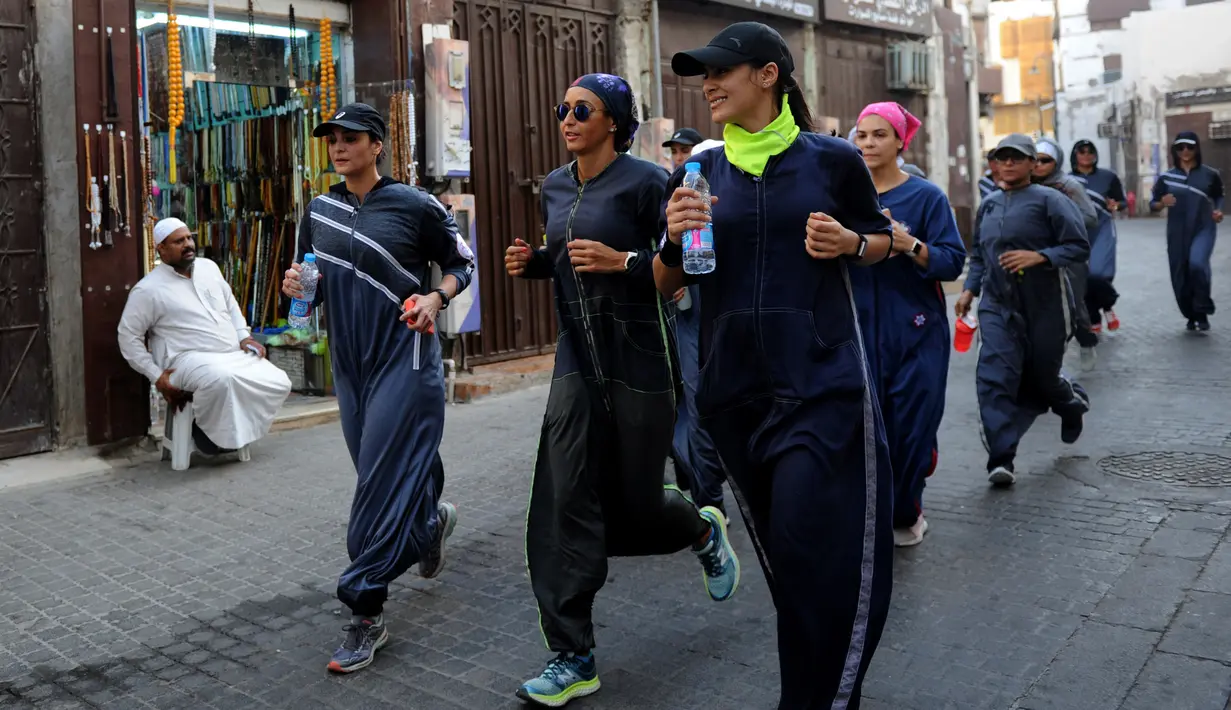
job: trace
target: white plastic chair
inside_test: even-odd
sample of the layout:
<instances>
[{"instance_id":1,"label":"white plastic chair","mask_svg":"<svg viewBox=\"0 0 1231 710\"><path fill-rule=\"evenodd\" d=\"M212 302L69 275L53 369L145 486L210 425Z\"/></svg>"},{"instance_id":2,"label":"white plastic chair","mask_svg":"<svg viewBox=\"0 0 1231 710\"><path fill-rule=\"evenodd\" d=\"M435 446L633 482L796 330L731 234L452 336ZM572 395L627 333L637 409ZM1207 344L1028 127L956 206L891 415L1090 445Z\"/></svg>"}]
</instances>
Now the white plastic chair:
<instances>
[{"instance_id":1,"label":"white plastic chair","mask_svg":"<svg viewBox=\"0 0 1231 710\"><path fill-rule=\"evenodd\" d=\"M197 451L192 435L194 419L193 405L190 401L178 412L171 406L167 407L166 422L162 444L162 460L170 458L173 471L185 471L190 467L192 452ZM239 462L246 462L250 460L249 446L244 446L236 452Z\"/></svg>"}]
</instances>

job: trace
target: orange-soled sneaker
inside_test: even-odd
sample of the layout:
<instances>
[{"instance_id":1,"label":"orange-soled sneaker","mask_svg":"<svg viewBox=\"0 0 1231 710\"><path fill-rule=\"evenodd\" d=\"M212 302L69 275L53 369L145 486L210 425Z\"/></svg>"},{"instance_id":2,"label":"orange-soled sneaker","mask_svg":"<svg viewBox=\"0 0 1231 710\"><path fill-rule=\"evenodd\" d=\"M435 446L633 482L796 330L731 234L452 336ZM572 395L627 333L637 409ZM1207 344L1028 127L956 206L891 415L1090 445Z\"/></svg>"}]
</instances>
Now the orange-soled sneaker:
<instances>
[{"instance_id":1,"label":"orange-soled sneaker","mask_svg":"<svg viewBox=\"0 0 1231 710\"><path fill-rule=\"evenodd\" d=\"M1119 318L1112 309L1105 309L1105 315L1108 329L1112 331L1118 330L1121 324Z\"/></svg>"}]
</instances>

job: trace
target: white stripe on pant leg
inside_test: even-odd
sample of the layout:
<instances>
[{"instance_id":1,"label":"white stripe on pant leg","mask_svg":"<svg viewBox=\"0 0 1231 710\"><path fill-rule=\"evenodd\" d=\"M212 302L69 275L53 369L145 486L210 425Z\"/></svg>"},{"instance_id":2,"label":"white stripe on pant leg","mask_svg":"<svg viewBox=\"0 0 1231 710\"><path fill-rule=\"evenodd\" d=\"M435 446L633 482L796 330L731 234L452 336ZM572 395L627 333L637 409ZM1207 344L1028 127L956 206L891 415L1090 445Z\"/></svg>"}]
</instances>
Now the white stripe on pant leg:
<instances>
[{"instance_id":1,"label":"white stripe on pant leg","mask_svg":"<svg viewBox=\"0 0 1231 710\"><path fill-rule=\"evenodd\" d=\"M878 481L876 441L876 420L872 391L873 380L869 368L865 347L846 263L841 268L860 349L865 386L863 409L865 472L865 506L863 547L861 561L859 595L846 660L837 694L832 705L832 710L847 710L854 691L867 641L875 561Z\"/></svg>"}]
</instances>

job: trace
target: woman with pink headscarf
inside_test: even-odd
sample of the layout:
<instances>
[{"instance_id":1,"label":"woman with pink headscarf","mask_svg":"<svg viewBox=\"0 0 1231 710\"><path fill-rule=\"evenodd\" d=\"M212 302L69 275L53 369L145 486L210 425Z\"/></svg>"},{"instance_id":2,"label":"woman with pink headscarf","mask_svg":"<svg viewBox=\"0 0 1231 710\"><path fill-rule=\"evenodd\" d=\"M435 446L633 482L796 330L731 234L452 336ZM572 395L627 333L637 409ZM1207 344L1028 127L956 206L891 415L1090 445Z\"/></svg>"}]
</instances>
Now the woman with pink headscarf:
<instances>
[{"instance_id":1,"label":"woman with pink headscarf","mask_svg":"<svg viewBox=\"0 0 1231 710\"><path fill-rule=\"evenodd\" d=\"M941 282L958 280L967 256L949 203L943 191L928 181L904 172L899 160L920 127L920 121L895 102L872 103L861 112L853 139L870 171L885 212L893 221L892 256L882 263L850 272L861 324L889 442L894 481L894 536L897 547L919 545L928 527L922 513L922 494L927 479L937 464L937 434L943 414L949 354L949 325Z\"/></svg>"}]
</instances>

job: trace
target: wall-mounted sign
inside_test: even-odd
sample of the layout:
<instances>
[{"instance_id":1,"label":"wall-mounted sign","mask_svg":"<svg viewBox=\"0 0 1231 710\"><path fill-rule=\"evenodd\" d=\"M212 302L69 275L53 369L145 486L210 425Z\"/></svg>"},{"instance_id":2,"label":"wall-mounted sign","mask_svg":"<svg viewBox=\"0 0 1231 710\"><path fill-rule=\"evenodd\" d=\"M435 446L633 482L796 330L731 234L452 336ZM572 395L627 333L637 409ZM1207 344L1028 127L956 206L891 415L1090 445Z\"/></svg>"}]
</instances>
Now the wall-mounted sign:
<instances>
[{"instance_id":1,"label":"wall-mounted sign","mask_svg":"<svg viewBox=\"0 0 1231 710\"><path fill-rule=\"evenodd\" d=\"M722 4L748 9L769 14L803 20L811 22L820 22L818 0L716 0Z\"/></svg>"},{"instance_id":2,"label":"wall-mounted sign","mask_svg":"<svg viewBox=\"0 0 1231 710\"><path fill-rule=\"evenodd\" d=\"M1171 108L1196 105L1202 105L1227 102L1231 102L1231 86L1216 87L1170 92L1165 95L1166 107Z\"/></svg>"},{"instance_id":3,"label":"wall-mounted sign","mask_svg":"<svg viewBox=\"0 0 1231 710\"><path fill-rule=\"evenodd\" d=\"M824 17L825 21L842 22L919 35L930 35L932 27L932 3L928 0L824 0Z\"/></svg>"}]
</instances>

